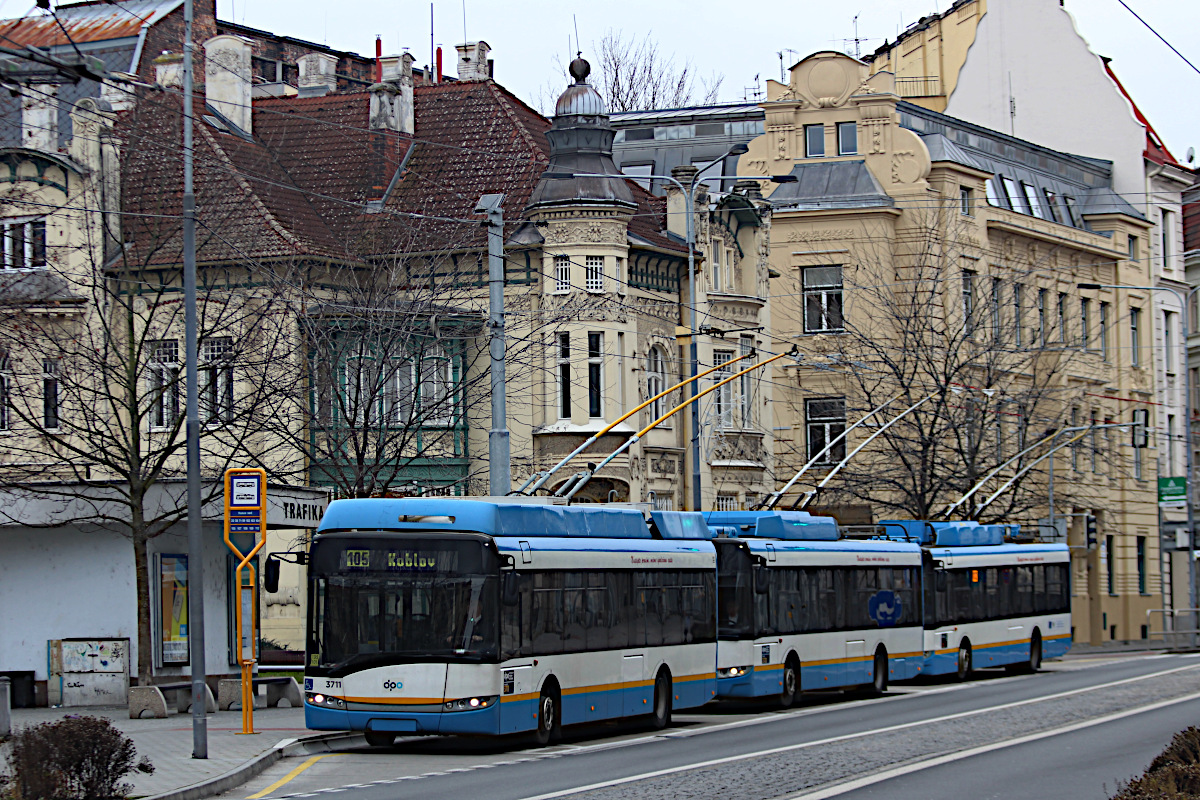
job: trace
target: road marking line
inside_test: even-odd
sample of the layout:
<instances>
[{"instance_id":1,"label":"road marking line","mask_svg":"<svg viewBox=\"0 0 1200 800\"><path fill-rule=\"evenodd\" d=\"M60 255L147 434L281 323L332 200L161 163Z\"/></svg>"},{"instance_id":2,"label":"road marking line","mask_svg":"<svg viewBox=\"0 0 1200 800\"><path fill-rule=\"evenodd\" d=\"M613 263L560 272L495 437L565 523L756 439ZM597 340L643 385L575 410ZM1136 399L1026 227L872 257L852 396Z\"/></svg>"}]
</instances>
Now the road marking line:
<instances>
[{"instance_id":1,"label":"road marking line","mask_svg":"<svg viewBox=\"0 0 1200 800\"><path fill-rule=\"evenodd\" d=\"M924 720L901 724L850 734L733 756L724 757L597 783L565 790L526 797L521 800L549 800L674 774L814 747L955 720L1085 693L1183 671L1197 669L1200 665L1190 665L1140 676L1029 699Z\"/></svg>"},{"instance_id":2,"label":"road marking line","mask_svg":"<svg viewBox=\"0 0 1200 800\"><path fill-rule=\"evenodd\" d=\"M282 778L259 792L249 796L246 800L258 800L270 794L276 789L292 780L312 765L318 761L339 754L329 753L311 757L290 771ZM301 797L306 795L296 795Z\"/></svg>"},{"instance_id":3,"label":"road marking line","mask_svg":"<svg viewBox=\"0 0 1200 800\"><path fill-rule=\"evenodd\" d=\"M915 772L994 751L1022 744L1068 733L1181 703L1200 700L1200 692L1189 695L1162 701L1147 706L1130 709L1090 720L1083 721L1048 730L940 756L895 768L812 792L788 796L786 800L826 800L868 786Z\"/></svg>"}]
</instances>

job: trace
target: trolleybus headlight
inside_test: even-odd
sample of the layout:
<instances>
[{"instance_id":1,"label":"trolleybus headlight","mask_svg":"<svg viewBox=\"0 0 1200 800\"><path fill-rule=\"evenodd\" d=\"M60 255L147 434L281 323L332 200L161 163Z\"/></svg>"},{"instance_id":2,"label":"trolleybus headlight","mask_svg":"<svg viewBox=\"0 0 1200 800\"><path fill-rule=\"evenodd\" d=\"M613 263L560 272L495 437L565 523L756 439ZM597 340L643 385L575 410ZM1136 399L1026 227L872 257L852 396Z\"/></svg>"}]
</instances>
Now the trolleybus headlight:
<instances>
[{"instance_id":1,"label":"trolleybus headlight","mask_svg":"<svg viewBox=\"0 0 1200 800\"><path fill-rule=\"evenodd\" d=\"M477 697L465 698L447 701L444 704L444 710L449 711L455 711L476 710L488 708L498 700L498 696L479 696Z\"/></svg>"},{"instance_id":2,"label":"trolleybus headlight","mask_svg":"<svg viewBox=\"0 0 1200 800\"><path fill-rule=\"evenodd\" d=\"M718 669L717 673L719 678L723 678L738 677L747 674L750 670L750 666L739 666L735 667Z\"/></svg>"},{"instance_id":3,"label":"trolleybus headlight","mask_svg":"<svg viewBox=\"0 0 1200 800\"><path fill-rule=\"evenodd\" d=\"M309 693L306 700L311 704L328 708L334 708L345 709L346 705L343 699L331 696L327 696L320 693Z\"/></svg>"},{"instance_id":4,"label":"trolleybus headlight","mask_svg":"<svg viewBox=\"0 0 1200 800\"><path fill-rule=\"evenodd\" d=\"M317 694L312 697L313 702L317 704L324 704L326 698L321 694Z\"/></svg>"}]
</instances>

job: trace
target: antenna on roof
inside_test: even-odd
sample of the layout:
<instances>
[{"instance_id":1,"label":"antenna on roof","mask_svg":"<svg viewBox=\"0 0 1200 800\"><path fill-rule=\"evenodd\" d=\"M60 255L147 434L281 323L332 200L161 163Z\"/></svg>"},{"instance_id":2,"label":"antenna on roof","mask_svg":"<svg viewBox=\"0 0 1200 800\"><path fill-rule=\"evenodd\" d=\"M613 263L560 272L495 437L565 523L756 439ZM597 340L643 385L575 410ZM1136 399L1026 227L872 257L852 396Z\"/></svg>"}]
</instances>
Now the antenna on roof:
<instances>
[{"instance_id":1,"label":"antenna on roof","mask_svg":"<svg viewBox=\"0 0 1200 800\"><path fill-rule=\"evenodd\" d=\"M576 51L581 51L579 44L579 36L578 31L577 18L575 14L573 14L573 21L575 33L575 37Z\"/></svg>"},{"instance_id":2,"label":"antenna on roof","mask_svg":"<svg viewBox=\"0 0 1200 800\"><path fill-rule=\"evenodd\" d=\"M463 26L463 42L466 43L469 41L467 31L467 23L466 0L462 0Z\"/></svg>"}]
</instances>

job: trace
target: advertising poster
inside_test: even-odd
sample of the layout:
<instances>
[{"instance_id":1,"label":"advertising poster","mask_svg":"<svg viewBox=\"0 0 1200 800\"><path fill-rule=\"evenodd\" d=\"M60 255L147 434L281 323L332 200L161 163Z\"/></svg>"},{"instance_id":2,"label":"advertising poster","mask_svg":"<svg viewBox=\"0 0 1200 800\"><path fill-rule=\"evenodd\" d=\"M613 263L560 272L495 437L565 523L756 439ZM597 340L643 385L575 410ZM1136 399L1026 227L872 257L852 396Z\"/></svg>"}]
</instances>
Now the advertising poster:
<instances>
[{"instance_id":1,"label":"advertising poster","mask_svg":"<svg viewBox=\"0 0 1200 800\"><path fill-rule=\"evenodd\" d=\"M169 555L165 554L160 557L161 635L161 654L163 664L188 663L188 571L186 555Z\"/></svg>"}]
</instances>

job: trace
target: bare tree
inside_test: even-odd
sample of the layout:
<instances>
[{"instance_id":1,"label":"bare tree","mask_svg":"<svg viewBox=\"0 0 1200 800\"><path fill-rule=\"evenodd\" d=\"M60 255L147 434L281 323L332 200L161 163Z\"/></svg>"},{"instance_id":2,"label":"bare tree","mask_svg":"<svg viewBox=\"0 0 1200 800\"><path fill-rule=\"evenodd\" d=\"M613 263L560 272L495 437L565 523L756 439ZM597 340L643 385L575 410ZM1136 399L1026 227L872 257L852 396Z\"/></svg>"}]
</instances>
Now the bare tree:
<instances>
[{"instance_id":1,"label":"bare tree","mask_svg":"<svg viewBox=\"0 0 1200 800\"><path fill-rule=\"evenodd\" d=\"M593 81L612 112L674 108L717 103L724 76L715 72L706 77L698 75L691 61L677 62L673 54L665 54L649 30L641 38L626 35L623 31L609 29L598 42L592 41ZM538 100L544 113L552 114L555 102L563 88L561 80L551 80L540 90ZM567 70L559 57L555 62L561 75Z\"/></svg>"},{"instance_id":2,"label":"bare tree","mask_svg":"<svg viewBox=\"0 0 1200 800\"><path fill-rule=\"evenodd\" d=\"M1085 387L1070 374L1082 370L1083 333L1068 316L1065 330L1060 323L1056 294L1042 269L977 272L956 208L907 212L924 218L893 241L881 232L857 250L861 256L840 267L846 303L842 309L843 289L819 294L797 286L795 317L805 319L809 330L830 329L837 334L821 338L815 354L843 376L830 384L845 392L842 399L819 390L821 373L812 373L807 397L793 395L794 413L809 420L825 415L852 421L890 400L891 404L865 432L833 448L828 461L838 461L855 445L905 408L922 401L919 407L887 429L838 474L819 503L864 502L879 515L934 519L992 470L1061 427L1092 422L1081 417ZM1043 447L1012 463L988 489L957 508L956 517L1014 521L1045 507L1048 461L1031 468L984 510L978 505L990 492L1046 451ZM1112 437L1093 431L1069 450L1078 470L1119 469L1106 450ZM1104 505L1093 484L1062 479L1056 489L1062 503L1085 497L1092 508ZM824 444L818 432L809 437L809 450ZM785 459L793 464L807 462L808 452ZM844 427L829 427L830 439Z\"/></svg>"}]
</instances>

